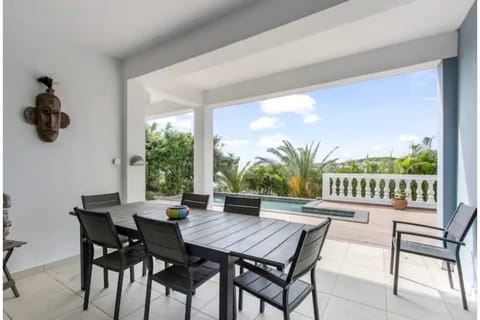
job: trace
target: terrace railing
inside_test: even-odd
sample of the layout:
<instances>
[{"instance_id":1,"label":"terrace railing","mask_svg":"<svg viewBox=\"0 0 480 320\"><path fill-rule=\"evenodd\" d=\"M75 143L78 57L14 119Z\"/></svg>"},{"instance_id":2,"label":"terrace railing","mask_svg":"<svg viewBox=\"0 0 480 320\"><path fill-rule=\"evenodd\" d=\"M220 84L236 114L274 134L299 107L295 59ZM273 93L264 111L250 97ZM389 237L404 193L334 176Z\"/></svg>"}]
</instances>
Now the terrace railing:
<instances>
[{"instance_id":1,"label":"terrace railing","mask_svg":"<svg viewBox=\"0 0 480 320\"><path fill-rule=\"evenodd\" d=\"M325 200L389 205L396 192L402 191L406 193L408 203L408 207L436 209L437 194L437 175L414 175L392 174L345 174L327 173L323 174L322 191L322 197Z\"/></svg>"}]
</instances>

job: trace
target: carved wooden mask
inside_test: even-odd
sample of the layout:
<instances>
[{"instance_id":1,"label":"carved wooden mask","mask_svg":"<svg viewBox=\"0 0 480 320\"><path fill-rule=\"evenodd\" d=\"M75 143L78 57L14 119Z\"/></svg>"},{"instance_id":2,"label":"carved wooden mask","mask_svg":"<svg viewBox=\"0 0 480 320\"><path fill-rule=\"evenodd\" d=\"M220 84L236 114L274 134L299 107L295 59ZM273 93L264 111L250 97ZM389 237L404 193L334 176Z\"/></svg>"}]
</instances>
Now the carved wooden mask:
<instances>
[{"instance_id":1,"label":"carved wooden mask","mask_svg":"<svg viewBox=\"0 0 480 320\"><path fill-rule=\"evenodd\" d=\"M55 94L50 84L45 93L38 94L36 98L35 107L27 107L24 111L24 116L26 121L31 124L36 125L39 138L43 141L48 142L54 142L58 136L60 129L66 128L71 123L68 115L61 111L61 103L59 98Z\"/></svg>"}]
</instances>

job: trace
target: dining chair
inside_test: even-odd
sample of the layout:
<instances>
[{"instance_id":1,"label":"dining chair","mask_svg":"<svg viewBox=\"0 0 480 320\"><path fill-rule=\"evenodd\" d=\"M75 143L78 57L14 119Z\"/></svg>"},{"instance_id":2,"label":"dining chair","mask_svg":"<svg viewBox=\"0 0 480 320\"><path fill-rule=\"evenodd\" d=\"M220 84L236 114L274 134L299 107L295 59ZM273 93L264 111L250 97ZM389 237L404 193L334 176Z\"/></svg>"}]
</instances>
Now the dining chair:
<instances>
[{"instance_id":1,"label":"dining chair","mask_svg":"<svg viewBox=\"0 0 480 320\"><path fill-rule=\"evenodd\" d=\"M191 208L206 209L207 209L208 204L210 195L206 194L206 195L202 194L188 193L183 193L182 196L181 205L185 205Z\"/></svg>"},{"instance_id":2,"label":"dining chair","mask_svg":"<svg viewBox=\"0 0 480 320\"><path fill-rule=\"evenodd\" d=\"M224 208L224 212L242 214L256 216L260 216L261 202L261 198L243 197L236 197L227 195L225 198ZM243 290L239 288L239 303L243 303ZM265 306L264 302L261 299L260 304L260 312L263 313ZM240 274L243 274L244 270L244 266L240 265Z\"/></svg>"},{"instance_id":3,"label":"dining chair","mask_svg":"<svg viewBox=\"0 0 480 320\"><path fill-rule=\"evenodd\" d=\"M468 206L461 202L456 209L446 228L437 227L415 223L402 221L393 221L392 241L391 246L390 273L394 273L394 280L393 293L397 296L398 288L399 269L400 259L400 252L405 252L442 260L446 262L450 285L453 290L454 287L452 273L452 263L457 265L461 295L464 309L468 310L463 277L463 271L461 266L460 251L461 247L465 245L464 240L477 216L477 208ZM437 230L442 232L442 236L438 236L417 232L396 230L398 225L407 225ZM430 244L409 240L405 240L404 236L423 238L427 240L432 239L440 241L442 246Z\"/></svg>"},{"instance_id":4,"label":"dining chair","mask_svg":"<svg viewBox=\"0 0 480 320\"><path fill-rule=\"evenodd\" d=\"M87 210L97 208L112 206L121 204L120 194L119 196L119 192L113 193L90 195L82 195L81 197L83 209ZM134 239L121 235L119 235L120 242L125 245L131 245ZM108 288L108 271L105 267L104 272L104 288ZM130 270L130 280L133 284L135 278L133 266ZM102 247L102 252L103 256L107 256L108 252L107 247ZM146 272L146 264L143 265L142 275L145 276Z\"/></svg>"},{"instance_id":5,"label":"dining chair","mask_svg":"<svg viewBox=\"0 0 480 320\"><path fill-rule=\"evenodd\" d=\"M202 260L198 263L197 257L191 256L188 252L183 240L181 232L177 223L173 222L157 220L141 217L136 214L133 216L147 255L147 261L148 275L144 316L144 320L148 320L149 315L152 285L153 281L179 292L183 293L187 296L186 303L185 320L189 320L191 315L192 297L195 293L195 290L215 275L219 270L219 265L213 262L206 260ZM163 270L153 274L153 257L167 262L172 265Z\"/></svg>"},{"instance_id":6,"label":"dining chair","mask_svg":"<svg viewBox=\"0 0 480 320\"><path fill-rule=\"evenodd\" d=\"M243 197L236 197L227 195L225 198L224 208L223 212L251 215L255 216L259 216L261 207L261 198Z\"/></svg>"},{"instance_id":7,"label":"dining chair","mask_svg":"<svg viewBox=\"0 0 480 320\"><path fill-rule=\"evenodd\" d=\"M74 211L78 219L87 241L87 248L86 252L87 268L83 310L88 310L93 264L105 269L118 272L118 278L117 289L114 313L114 320L119 319L120 306L124 274L125 270L147 259L142 244L138 242L123 247L110 215L108 212L95 212L74 208ZM116 250L98 258L94 258L93 244Z\"/></svg>"},{"instance_id":8,"label":"dining chair","mask_svg":"<svg viewBox=\"0 0 480 320\"><path fill-rule=\"evenodd\" d=\"M320 224L311 228L302 230L288 274L283 272L263 265L261 266L240 260L239 264L249 270L233 279L235 286L246 291L265 302L282 311L284 320L289 320L291 311L292 313L311 292L313 301L314 319L319 320L319 315L315 274L315 270L331 221L330 217ZM304 275L310 272L310 284L300 278ZM242 302L238 300L239 310L242 310Z\"/></svg>"}]
</instances>

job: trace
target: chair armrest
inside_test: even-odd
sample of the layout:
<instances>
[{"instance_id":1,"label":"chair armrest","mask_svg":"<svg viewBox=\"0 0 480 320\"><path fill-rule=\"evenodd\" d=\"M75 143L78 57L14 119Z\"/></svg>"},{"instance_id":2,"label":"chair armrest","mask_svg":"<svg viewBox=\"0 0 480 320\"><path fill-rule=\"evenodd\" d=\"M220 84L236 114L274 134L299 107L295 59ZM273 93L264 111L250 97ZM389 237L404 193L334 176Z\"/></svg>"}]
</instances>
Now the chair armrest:
<instances>
[{"instance_id":1,"label":"chair armrest","mask_svg":"<svg viewBox=\"0 0 480 320\"><path fill-rule=\"evenodd\" d=\"M274 275L263 268L257 266L250 263L244 261L244 260L240 260L236 263L239 265L261 276L283 288L287 285L286 281Z\"/></svg>"},{"instance_id":2,"label":"chair armrest","mask_svg":"<svg viewBox=\"0 0 480 320\"><path fill-rule=\"evenodd\" d=\"M423 224L415 223L411 222L407 222L395 220L393 220L394 226L395 228L395 225L400 224L410 225L419 227L423 227L432 229L444 231L446 230L445 228L441 228L427 225Z\"/></svg>"},{"instance_id":3,"label":"chair armrest","mask_svg":"<svg viewBox=\"0 0 480 320\"><path fill-rule=\"evenodd\" d=\"M398 235L398 239L400 239L402 235L407 235L421 237L433 239L441 241L446 242L452 243L458 245L465 245L465 243L464 242L437 236L419 233L415 232L405 231L399 231L397 233Z\"/></svg>"}]
</instances>

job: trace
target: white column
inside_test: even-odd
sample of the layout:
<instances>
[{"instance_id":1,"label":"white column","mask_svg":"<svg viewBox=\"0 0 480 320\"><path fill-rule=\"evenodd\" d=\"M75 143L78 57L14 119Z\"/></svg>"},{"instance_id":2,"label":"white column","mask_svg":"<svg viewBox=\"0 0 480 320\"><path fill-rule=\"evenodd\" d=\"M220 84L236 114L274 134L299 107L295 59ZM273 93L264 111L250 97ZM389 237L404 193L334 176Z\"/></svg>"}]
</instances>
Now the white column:
<instances>
[{"instance_id":1,"label":"white column","mask_svg":"<svg viewBox=\"0 0 480 320\"><path fill-rule=\"evenodd\" d=\"M212 108L206 107L199 107L194 109L194 192L202 194L210 194L210 199L209 207L213 202L213 121L213 112Z\"/></svg>"},{"instance_id":2,"label":"white column","mask_svg":"<svg viewBox=\"0 0 480 320\"><path fill-rule=\"evenodd\" d=\"M124 117L124 133L123 137L124 143L124 151L122 161L123 178L124 178L123 202L145 201L145 166L130 166L130 160L134 155L139 155L145 160L145 109L150 103L149 95L144 89L142 85L134 80L128 80L127 87L127 93Z\"/></svg>"}]
</instances>

